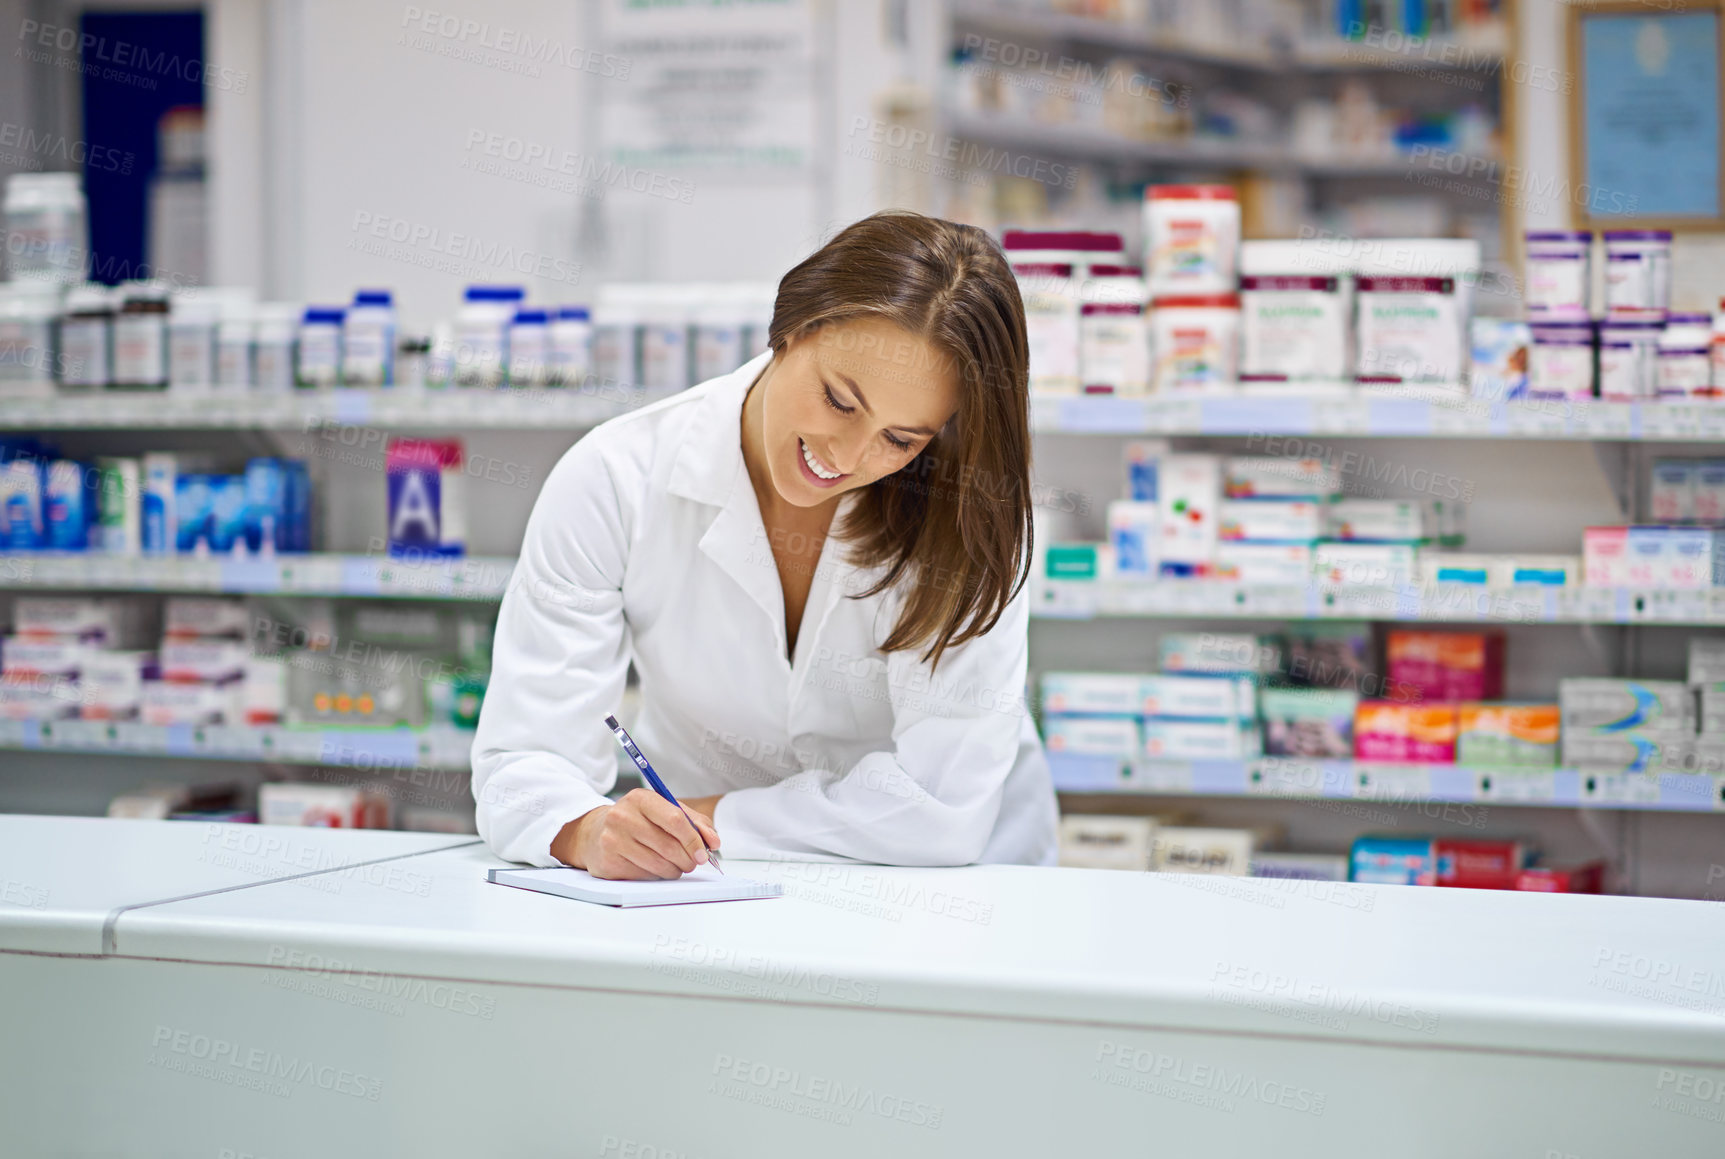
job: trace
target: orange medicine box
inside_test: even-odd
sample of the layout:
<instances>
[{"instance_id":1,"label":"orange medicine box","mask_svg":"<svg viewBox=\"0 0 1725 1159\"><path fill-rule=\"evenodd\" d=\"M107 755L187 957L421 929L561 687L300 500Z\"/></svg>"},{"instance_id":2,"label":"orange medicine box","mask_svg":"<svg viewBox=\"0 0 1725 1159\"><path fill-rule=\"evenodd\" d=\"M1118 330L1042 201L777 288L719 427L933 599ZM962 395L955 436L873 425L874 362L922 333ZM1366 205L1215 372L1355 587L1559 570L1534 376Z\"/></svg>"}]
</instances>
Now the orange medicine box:
<instances>
[{"instance_id":1,"label":"orange medicine box","mask_svg":"<svg viewBox=\"0 0 1725 1159\"><path fill-rule=\"evenodd\" d=\"M1458 713L1454 704L1410 704L1386 701L1367 701L1359 704L1355 718L1354 754L1357 760L1438 763L1453 763L1455 759Z\"/></svg>"},{"instance_id":2,"label":"orange medicine box","mask_svg":"<svg viewBox=\"0 0 1725 1159\"><path fill-rule=\"evenodd\" d=\"M1504 664L1504 637L1501 631L1467 632L1400 629L1389 632L1386 641L1386 664L1391 685L1427 701L1477 701L1494 699L1502 695Z\"/></svg>"},{"instance_id":3,"label":"orange medicine box","mask_svg":"<svg viewBox=\"0 0 1725 1159\"><path fill-rule=\"evenodd\" d=\"M1558 762L1560 710L1556 704L1472 704L1460 705L1456 761L1465 765L1537 767L1554 767Z\"/></svg>"}]
</instances>

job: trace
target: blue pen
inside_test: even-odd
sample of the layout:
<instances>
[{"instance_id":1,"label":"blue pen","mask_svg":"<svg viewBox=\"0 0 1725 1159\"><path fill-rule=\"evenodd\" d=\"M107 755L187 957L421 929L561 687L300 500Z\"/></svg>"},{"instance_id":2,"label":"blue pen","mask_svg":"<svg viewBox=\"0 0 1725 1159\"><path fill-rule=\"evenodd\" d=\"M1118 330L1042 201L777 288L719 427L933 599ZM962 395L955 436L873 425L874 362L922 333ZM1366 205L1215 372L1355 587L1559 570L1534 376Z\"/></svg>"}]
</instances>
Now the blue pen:
<instances>
[{"instance_id":1,"label":"blue pen","mask_svg":"<svg viewBox=\"0 0 1725 1159\"><path fill-rule=\"evenodd\" d=\"M626 730L615 717L607 715L605 721L625 751L641 772L653 791L684 813L696 831L709 856L709 863L723 875L719 853L708 846L699 828L659 777Z\"/></svg>"}]
</instances>

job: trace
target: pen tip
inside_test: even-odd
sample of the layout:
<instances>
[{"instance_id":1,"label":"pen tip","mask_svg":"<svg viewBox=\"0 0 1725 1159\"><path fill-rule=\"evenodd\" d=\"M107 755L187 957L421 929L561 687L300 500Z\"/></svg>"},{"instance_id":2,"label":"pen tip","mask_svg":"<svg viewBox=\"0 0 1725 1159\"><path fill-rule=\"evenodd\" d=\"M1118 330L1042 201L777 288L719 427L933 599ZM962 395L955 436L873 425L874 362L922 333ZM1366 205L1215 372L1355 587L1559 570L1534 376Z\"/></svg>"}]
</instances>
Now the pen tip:
<instances>
[{"instance_id":1,"label":"pen tip","mask_svg":"<svg viewBox=\"0 0 1725 1159\"><path fill-rule=\"evenodd\" d=\"M619 727L617 719L614 715L607 715L605 718L605 722L608 727L614 730Z\"/></svg>"}]
</instances>

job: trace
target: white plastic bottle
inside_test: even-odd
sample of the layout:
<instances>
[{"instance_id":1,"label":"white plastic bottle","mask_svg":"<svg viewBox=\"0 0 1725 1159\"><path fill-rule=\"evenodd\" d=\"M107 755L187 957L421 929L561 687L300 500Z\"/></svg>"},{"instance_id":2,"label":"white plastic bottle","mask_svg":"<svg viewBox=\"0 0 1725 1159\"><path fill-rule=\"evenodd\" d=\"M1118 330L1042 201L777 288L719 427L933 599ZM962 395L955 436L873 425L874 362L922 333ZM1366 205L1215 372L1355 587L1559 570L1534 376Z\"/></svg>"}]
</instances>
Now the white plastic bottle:
<instances>
[{"instance_id":1,"label":"white plastic bottle","mask_svg":"<svg viewBox=\"0 0 1725 1159\"><path fill-rule=\"evenodd\" d=\"M207 294L192 292L174 295L168 323L168 350L169 388L175 392L188 394L207 393L213 388L216 378L216 336L221 314L221 301Z\"/></svg>"},{"instance_id":2,"label":"white plastic bottle","mask_svg":"<svg viewBox=\"0 0 1725 1159\"><path fill-rule=\"evenodd\" d=\"M690 309L692 302L682 286L653 286L646 291L640 331L641 386L656 393L672 393L687 389L690 384Z\"/></svg>"},{"instance_id":3,"label":"white plastic bottle","mask_svg":"<svg viewBox=\"0 0 1725 1159\"><path fill-rule=\"evenodd\" d=\"M696 305L692 314L694 381L700 383L733 371L747 361L746 345L747 303L740 288L733 285L713 286Z\"/></svg>"},{"instance_id":4,"label":"white plastic bottle","mask_svg":"<svg viewBox=\"0 0 1725 1159\"><path fill-rule=\"evenodd\" d=\"M639 363L639 334L641 314L638 286L617 285L602 288L592 316L593 330L594 377L599 390L628 392L637 389L641 379Z\"/></svg>"},{"instance_id":5,"label":"white plastic bottle","mask_svg":"<svg viewBox=\"0 0 1725 1159\"><path fill-rule=\"evenodd\" d=\"M591 373L592 365L592 324L589 310L583 306L565 306L557 309L550 325L551 386L579 387L585 385Z\"/></svg>"},{"instance_id":6,"label":"white plastic bottle","mask_svg":"<svg viewBox=\"0 0 1725 1159\"><path fill-rule=\"evenodd\" d=\"M318 389L331 388L339 384L341 369L341 342L345 313L342 308L309 306L303 311L298 334L298 351L294 383L299 389Z\"/></svg>"},{"instance_id":7,"label":"white plastic bottle","mask_svg":"<svg viewBox=\"0 0 1725 1159\"><path fill-rule=\"evenodd\" d=\"M455 322L455 364L452 371L454 384L458 386L497 387L503 384L507 363L507 329L525 295L521 287L476 285L466 288L463 305Z\"/></svg>"},{"instance_id":8,"label":"white plastic bottle","mask_svg":"<svg viewBox=\"0 0 1725 1159\"><path fill-rule=\"evenodd\" d=\"M298 324L301 312L299 307L290 303L264 303L258 308L254 330L253 383L255 389L272 393L284 393L294 389Z\"/></svg>"},{"instance_id":9,"label":"white plastic bottle","mask_svg":"<svg viewBox=\"0 0 1725 1159\"><path fill-rule=\"evenodd\" d=\"M249 303L235 301L224 304L223 313L216 330L216 390L225 392L250 390L254 384L253 349L254 311Z\"/></svg>"},{"instance_id":10,"label":"white plastic bottle","mask_svg":"<svg viewBox=\"0 0 1725 1159\"><path fill-rule=\"evenodd\" d=\"M384 387L393 385L395 342L397 323L391 292L387 290L358 290L343 320L341 382L346 387Z\"/></svg>"},{"instance_id":11,"label":"white plastic bottle","mask_svg":"<svg viewBox=\"0 0 1725 1159\"><path fill-rule=\"evenodd\" d=\"M58 286L48 281L0 283L0 396L46 396L54 390L54 369L53 324L59 309Z\"/></svg>"},{"instance_id":12,"label":"white plastic bottle","mask_svg":"<svg viewBox=\"0 0 1725 1159\"><path fill-rule=\"evenodd\" d=\"M547 310L522 306L516 310L508 331L508 346L509 356L507 382L510 387L544 388L549 382L551 360L550 320Z\"/></svg>"},{"instance_id":13,"label":"white plastic bottle","mask_svg":"<svg viewBox=\"0 0 1725 1159\"><path fill-rule=\"evenodd\" d=\"M5 222L5 262L8 276L13 282L38 281L73 285L86 281L88 262L87 209L78 174L67 172L16 173L8 177L3 211Z\"/></svg>"}]
</instances>

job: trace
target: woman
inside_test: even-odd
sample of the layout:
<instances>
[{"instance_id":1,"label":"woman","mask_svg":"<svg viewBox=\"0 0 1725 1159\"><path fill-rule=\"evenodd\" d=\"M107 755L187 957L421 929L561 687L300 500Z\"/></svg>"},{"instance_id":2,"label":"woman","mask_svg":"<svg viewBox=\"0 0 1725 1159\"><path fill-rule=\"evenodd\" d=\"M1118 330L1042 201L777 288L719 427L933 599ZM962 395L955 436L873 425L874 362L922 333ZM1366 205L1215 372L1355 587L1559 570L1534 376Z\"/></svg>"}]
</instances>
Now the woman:
<instances>
[{"instance_id":1,"label":"woman","mask_svg":"<svg viewBox=\"0 0 1725 1159\"><path fill-rule=\"evenodd\" d=\"M611 878L673 878L708 860L700 838L678 810L645 788L608 802L617 760L603 717L617 709L631 660L640 678L643 711L633 734L671 789L698 818L706 843L732 857L844 858L885 864L1052 863L1056 813L1048 769L1025 705L1030 530L1026 339L1021 301L1005 258L982 230L897 211L854 223L781 280L765 353L733 373L604 424L575 444L550 475L530 519L517 571L499 617L492 677L472 753L479 832L500 857L543 866L569 864Z\"/></svg>"}]
</instances>

